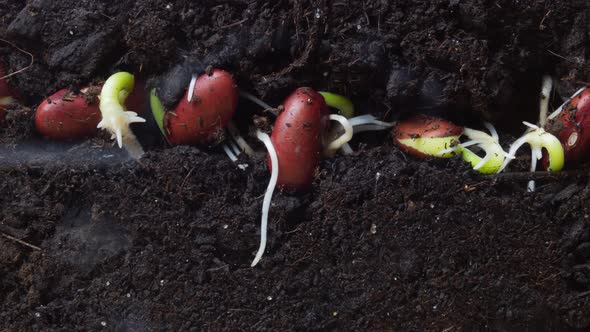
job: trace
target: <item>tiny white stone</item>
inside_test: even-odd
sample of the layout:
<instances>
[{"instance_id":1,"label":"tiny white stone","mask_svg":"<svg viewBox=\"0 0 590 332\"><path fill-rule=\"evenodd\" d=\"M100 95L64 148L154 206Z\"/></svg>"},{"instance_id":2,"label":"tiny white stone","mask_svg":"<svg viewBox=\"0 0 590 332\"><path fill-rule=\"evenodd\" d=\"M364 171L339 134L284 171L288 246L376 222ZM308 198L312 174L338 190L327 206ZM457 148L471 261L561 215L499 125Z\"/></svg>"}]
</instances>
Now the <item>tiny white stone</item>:
<instances>
[{"instance_id":1,"label":"tiny white stone","mask_svg":"<svg viewBox=\"0 0 590 332\"><path fill-rule=\"evenodd\" d=\"M41 315L39 312L36 312L35 315L35 317L39 318Z\"/></svg>"},{"instance_id":2,"label":"tiny white stone","mask_svg":"<svg viewBox=\"0 0 590 332\"><path fill-rule=\"evenodd\" d=\"M317 8L315 14L315 16L318 20L321 16L321 12L319 8Z\"/></svg>"},{"instance_id":3,"label":"tiny white stone","mask_svg":"<svg viewBox=\"0 0 590 332\"><path fill-rule=\"evenodd\" d=\"M435 205L431 203L430 206L431 209L434 209L435 207Z\"/></svg>"},{"instance_id":4,"label":"tiny white stone","mask_svg":"<svg viewBox=\"0 0 590 332\"><path fill-rule=\"evenodd\" d=\"M128 292L126 295L127 298L130 298L131 296L130 292L129 294Z\"/></svg>"},{"instance_id":5,"label":"tiny white stone","mask_svg":"<svg viewBox=\"0 0 590 332\"><path fill-rule=\"evenodd\" d=\"M225 223L223 226L223 229L227 229L228 227L227 223L226 225Z\"/></svg>"},{"instance_id":6,"label":"tiny white stone","mask_svg":"<svg viewBox=\"0 0 590 332\"><path fill-rule=\"evenodd\" d=\"M362 28L360 24L357 25L357 30L361 30L361 28Z\"/></svg>"},{"instance_id":7,"label":"tiny white stone","mask_svg":"<svg viewBox=\"0 0 590 332\"><path fill-rule=\"evenodd\" d=\"M371 234L376 234L377 232L377 226L374 224L372 224L370 230Z\"/></svg>"},{"instance_id":8,"label":"tiny white stone","mask_svg":"<svg viewBox=\"0 0 590 332\"><path fill-rule=\"evenodd\" d=\"M104 327L108 326L106 325L108 324L104 321L100 321L102 322L100 324Z\"/></svg>"},{"instance_id":9,"label":"tiny white stone","mask_svg":"<svg viewBox=\"0 0 590 332\"><path fill-rule=\"evenodd\" d=\"M267 300L270 301L273 299L272 296L267 296Z\"/></svg>"},{"instance_id":10,"label":"tiny white stone","mask_svg":"<svg viewBox=\"0 0 590 332\"><path fill-rule=\"evenodd\" d=\"M110 281L107 281L106 284L106 286L110 286Z\"/></svg>"},{"instance_id":11,"label":"tiny white stone","mask_svg":"<svg viewBox=\"0 0 590 332\"><path fill-rule=\"evenodd\" d=\"M163 286L165 281L164 280L160 280L160 285Z\"/></svg>"},{"instance_id":12,"label":"tiny white stone","mask_svg":"<svg viewBox=\"0 0 590 332\"><path fill-rule=\"evenodd\" d=\"M74 35L74 32L70 30L69 33L70 35Z\"/></svg>"}]
</instances>

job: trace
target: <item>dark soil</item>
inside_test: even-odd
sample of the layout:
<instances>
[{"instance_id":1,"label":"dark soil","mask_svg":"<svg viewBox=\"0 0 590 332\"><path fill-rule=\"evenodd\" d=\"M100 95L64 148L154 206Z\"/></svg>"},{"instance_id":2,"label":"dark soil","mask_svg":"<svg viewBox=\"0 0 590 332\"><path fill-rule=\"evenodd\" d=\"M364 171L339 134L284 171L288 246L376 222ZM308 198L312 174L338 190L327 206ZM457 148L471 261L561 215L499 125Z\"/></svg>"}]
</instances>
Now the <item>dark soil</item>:
<instances>
[{"instance_id":1,"label":"dark soil","mask_svg":"<svg viewBox=\"0 0 590 332\"><path fill-rule=\"evenodd\" d=\"M507 137L522 131L521 120L535 121L542 74L552 74L559 82L555 102L589 81L590 4L585 1L404 1L260 1L256 0L194 1L98 1L0 0L0 36L32 54L35 63L9 81L20 93L22 102L11 106L0 130L0 331L69 330L223 330L570 331L590 329L590 188L587 164L558 176L540 176L535 194L524 192L530 176L519 172L487 177L473 172L460 159L420 161L408 157L391 144L388 134L362 134L354 141L355 155L324 160L310 192L297 195L277 193L272 200L268 250L257 268L249 265L258 246L262 198L270 175L264 157L240 160L250 166L240 171L218 148L166 147L151 126L140 135L149 153L138 164L102 136L84 142L54 143L38 136L32 123L35 105L61 87L79 87L103 79L116 70L130 70L150 87L157 87L165 102L173 105L192 74L210 64L233 71L240 87L276 106L296 86L307 85L351 96L359 111L392 121L411 112L436 112L462 123L478 125L481 118L494 121ZM9 73L27 66L31 57L1 40L0 55ZM243 100L235 120L246 133L254 107ZM260 152L265 149L253 139L249 140Z\"/></svg>"}]
</instances>

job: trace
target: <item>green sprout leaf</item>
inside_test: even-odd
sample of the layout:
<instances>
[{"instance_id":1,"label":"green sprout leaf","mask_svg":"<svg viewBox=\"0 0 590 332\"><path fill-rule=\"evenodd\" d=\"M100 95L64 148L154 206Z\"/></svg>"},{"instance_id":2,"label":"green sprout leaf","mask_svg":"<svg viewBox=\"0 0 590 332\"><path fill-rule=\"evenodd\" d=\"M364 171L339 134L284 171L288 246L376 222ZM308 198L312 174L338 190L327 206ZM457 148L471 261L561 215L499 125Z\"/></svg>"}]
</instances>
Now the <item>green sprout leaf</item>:
<instances>
[{"instance_id":1,"label":"green sprout leaf","mask_svg":"<svg viewBox=\"0 0 590 332\"><path fill-rule=\"evenodd\" d=\"M166 136L163 126L164 128L164 121L165 109L159 98L156 94L156 90L155 88L151 90L150 95L150 105L153 116L160 130L164 136L165 138Z\"/></svg>"},{"instance_id":2,"label":"green sprout leaf","mask_svg":"<svg viewBox=\"0 0 590 332\"><path fill-rule=\"evenodd\" d=\"M319 94L323 96L327 105L334 108L338 109L339 114L347 118L352 118L354 115L354 106L352 102L347 98L343 96L336 94L328 92L319 92Z\"/></svg>"}]
</instances>

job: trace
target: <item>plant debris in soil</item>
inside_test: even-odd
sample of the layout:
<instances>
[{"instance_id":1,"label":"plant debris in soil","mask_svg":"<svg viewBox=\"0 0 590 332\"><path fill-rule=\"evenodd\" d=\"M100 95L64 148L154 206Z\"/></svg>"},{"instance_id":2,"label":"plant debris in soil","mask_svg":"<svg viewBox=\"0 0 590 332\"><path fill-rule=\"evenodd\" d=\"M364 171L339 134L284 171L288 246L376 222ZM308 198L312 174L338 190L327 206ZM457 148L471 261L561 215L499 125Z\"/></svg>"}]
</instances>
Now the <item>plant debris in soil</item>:
<instances>
[{"instance_id":1,"label":"plant debris in soil","mask_svg":"<svg viewBox=\"0 0 590 332\"><path fill-rule=\"evenodd\" d=\"M178 73L177 87L169 86L168 102L172 104L193 71L211 64L232 71L242 89L252 91L273 106L297 86L308 85L350 96L359 110L390 121L412 112L435 112L468 124L478 118L493 121L508 135L520 130L521 119L535 122L541 76L549 73L559 81L557 97L567 96L590 79L587 61L589 3L552 1L369 1L127 1L114 2L33 0L28 3L0 0L0 35L35 56L33 66L9 79L21 94L21 104L10 105L0 135L0 329L13 330L293 330L366 330L467 331L482 330L581 331L590 328L590 187L587 164L558 176L537 177L537 192L526 193L527 173L480 176L458 159L421 161L411 159L392 145L388 134L363 134L353 143L354 155L323 160L310 192L298 195L277 192L270 210L269 239L265 256L255 269L249 266L258 246L260 210L269 175L265 158L240 159L248 168L239 170L218 148L170 147L144 132L145 155L138 164L102 136L84 142L56 143L46 141L33 130L34 108L42 99L63 87L76 88L107 77L115 70L128 70L155 87L168 82L172 73ZM28 66L31 57L0 41L0 55L9 73ZM245 131L252 106L241 102L238 125ZM512 169L526 169L527 160L521 160Z\"/></svg>"}]
</instances>

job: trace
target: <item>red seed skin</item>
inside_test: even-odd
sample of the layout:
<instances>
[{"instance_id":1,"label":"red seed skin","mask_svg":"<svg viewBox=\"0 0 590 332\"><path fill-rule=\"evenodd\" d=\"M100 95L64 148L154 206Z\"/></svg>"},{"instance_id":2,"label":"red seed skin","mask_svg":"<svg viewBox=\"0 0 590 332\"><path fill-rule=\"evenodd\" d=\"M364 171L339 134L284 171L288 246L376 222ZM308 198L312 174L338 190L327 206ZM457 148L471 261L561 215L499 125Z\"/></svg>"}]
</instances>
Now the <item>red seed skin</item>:
<instances>
[{"instance_id":1,"label":"red seed skin","mask_svg":"<svg viewBox=\"0 0 590 332\"><path fill-rule=\"evenodd\" d=\"M548 122L546 130L558 137L562 144L564 151L565 163L568 165L575 164L589 159L590 155L590 88L587 88L573 98L564 107L561 113L555 118ZM569 145L570 136L575 133L579 135L573 144ZM547 157L542 160L543 166L547 164Z\"/></svg>"},{"instance_id":2,"label":"red seed skin","mask_svg":"<svg viewBox=\"0 0 590 332\"><path fill-rule=\"evenodd\" d=\"M411 117L397 123L392 129L393 135L393 142L403 150L412 155L419 158L432 158L432 156L415 149L404 144L399 140L414 138L442 138L452 136L460 136L463 132L463 127L455 125L455 124L447 120L423 114L416 114Z\"/></svg>"},{"instance_id":3,"label":"red seed skin","mask_svg":"<svg viewBox=\"0 0 590 332\"><path fill-rule=\"evenodd\" d=\"M183 145L206 144L216 140L232 117L237 107L238 99L238 92L235 81L230 73L222 70L215 69L209 74L204 74L198 77L195 84L193 98L190 104L187 100L187 91L173 112L166 112L164 119L164 129L168 142L173 145Z\"/></svg>"},{"instance_id":4,"label":"red seed skin","mask_svg":"<svg viewBox=\"0 0 590 332\"><path fill-rule=\"evenodd\" d=\"M98 100L96 97L90 98L83 93L75 94L66 89L62 89L44 100L39 106L35 114L35 122L37 130L40 134L51 139L60 140L71 140L89 137L95 134L97 130L96 126L101 119Z\"/></svg>"},{"instance_id":5,"label":"red seed skin","mask_svg":"<svg viewBox=\"0 0 590 332\"><path fill-rule=\"evenodd\" d=\"M293 92L283 103L283 110L277 118L270 138L277 153L279 168L277 187L291 191L303 191L309 189L312 183L314 174L320 160L323 144L323 138L329 127L329 110L322 96L312 89L307 87L302 87ZM272 168L269 157L268 162L269 168Z\"/></svg>"}]
</instances>

